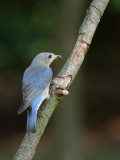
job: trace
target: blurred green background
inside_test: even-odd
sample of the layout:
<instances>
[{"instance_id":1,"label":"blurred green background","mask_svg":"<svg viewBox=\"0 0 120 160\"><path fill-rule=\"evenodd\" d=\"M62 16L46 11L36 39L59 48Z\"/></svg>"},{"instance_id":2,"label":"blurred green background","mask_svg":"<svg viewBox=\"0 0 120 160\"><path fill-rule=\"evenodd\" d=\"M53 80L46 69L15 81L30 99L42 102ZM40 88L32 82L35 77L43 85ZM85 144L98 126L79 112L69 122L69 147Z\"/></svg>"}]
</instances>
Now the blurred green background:
<instances>
[{"instance_id":1,"label":"blurred green background","mask_svg":"<svg viewBox=\"0 0 120 160\"><path fill-rule=\"evenodd\" d=\"M34 160L106 160L120 160L120 76L120 0L111 0L99 25L83 64L77 76L69 90L70 94L66 97L63 100L56 109L37 148ZM38 53L46 51L52 52L56 54L60 54L64 57L64 61L54 62L51 66L54 72L54 77L58 74L72 50L78 35L79 28L85 16L86 11L91 1L89 0L31 0L27 1L19 0L8 0L0 2L0 125L0 159L4 160L12 159L12 158L21 142L26 130L26 112L21 115L16 114L21 104L22 100L21 84L23 72L30 64L32 60Z\"/></svg>"}]
</instances>

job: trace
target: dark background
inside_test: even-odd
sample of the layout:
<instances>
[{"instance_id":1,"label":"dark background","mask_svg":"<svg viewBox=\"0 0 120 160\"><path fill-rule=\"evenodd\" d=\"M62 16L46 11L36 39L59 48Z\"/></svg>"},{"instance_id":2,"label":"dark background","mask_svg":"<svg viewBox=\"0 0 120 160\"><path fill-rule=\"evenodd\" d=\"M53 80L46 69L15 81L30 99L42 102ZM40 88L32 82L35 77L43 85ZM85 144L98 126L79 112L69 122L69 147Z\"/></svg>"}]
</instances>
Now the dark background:
<instances>
[{"instance_id":1,"label":"dark background","mask_svg":"<svg viewBox=\"0 0 120 160\"><path fill-rule=\"evenodd\" d=\"M81 68L69 91L71 93L66 97L63 100L55 110L42 138L38 146L36 156L32 159L51 160L68 160L84 159L87 160L116 160L120 159L120 77L120 0L111 0L99 24L88 52ZM55 61L51 66L54 72L54 77L57 75L72 50L78 35L79 28L85 16L86 11L91 1L83 0L45 0L23 1L8 0L0 2L0 159L12 159L12 158L21 142L26 130L26 112L21 115L16 114L22 102L22 94L21 90L22 78L24 71L30 64L32 60L38 53L47 51L62 55L65 59L62 61Z\"/></svg>"}]
</instances>

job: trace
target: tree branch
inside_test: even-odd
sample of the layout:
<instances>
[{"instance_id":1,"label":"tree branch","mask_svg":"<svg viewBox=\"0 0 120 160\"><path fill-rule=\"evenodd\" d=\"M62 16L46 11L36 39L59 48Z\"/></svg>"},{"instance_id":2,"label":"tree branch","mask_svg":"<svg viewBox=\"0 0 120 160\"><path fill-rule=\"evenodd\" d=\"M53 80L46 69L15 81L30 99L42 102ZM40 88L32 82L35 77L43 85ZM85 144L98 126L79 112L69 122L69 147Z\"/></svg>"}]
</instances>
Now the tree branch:
<instances>
[{"instance_id":1,"label":"tree branch","mask_svg":"<svg viewBox=\"0 0 120 160\"><path fill-rule=\"evenodd\" d=\"M68 94L67 90L71 84L77 73L84 59L92 40L94 34L101 17L102 16L107 5L109 1L110 0L93 0L87 11L85 18L80 29L78 38L72 53L63 67L61 71L56 78L52 81L51 90L51 95L50 99L45 101L43 105L40 108L38 112L37 125L37 130L35 134L28 135L26 132L26 134L14 157L14 160L31 160L35 153L35 150L43 133L48 122L59 101L61 100L63 96Z\"/></svg>"}]
</instances>

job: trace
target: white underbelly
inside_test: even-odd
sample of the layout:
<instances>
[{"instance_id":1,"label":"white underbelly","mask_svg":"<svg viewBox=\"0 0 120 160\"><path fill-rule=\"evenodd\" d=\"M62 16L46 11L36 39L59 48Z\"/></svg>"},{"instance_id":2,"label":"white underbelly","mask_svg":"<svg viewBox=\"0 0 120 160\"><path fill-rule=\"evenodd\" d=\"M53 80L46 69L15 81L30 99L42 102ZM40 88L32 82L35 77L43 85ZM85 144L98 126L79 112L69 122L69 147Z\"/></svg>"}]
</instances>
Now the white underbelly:
<instances>
[{"instance_id":1,"label":"white underbelly","mask_svg":"<svg viewBox=\"0 0 120 160\"><path fill-rule=\"evenodd\" d=\"M49 84L44 91L42 93L42 100L41 100L39 104L38 102L37 110L38 110L41 104L44 100L49 98Z\"/></svg>"}]
</instances>

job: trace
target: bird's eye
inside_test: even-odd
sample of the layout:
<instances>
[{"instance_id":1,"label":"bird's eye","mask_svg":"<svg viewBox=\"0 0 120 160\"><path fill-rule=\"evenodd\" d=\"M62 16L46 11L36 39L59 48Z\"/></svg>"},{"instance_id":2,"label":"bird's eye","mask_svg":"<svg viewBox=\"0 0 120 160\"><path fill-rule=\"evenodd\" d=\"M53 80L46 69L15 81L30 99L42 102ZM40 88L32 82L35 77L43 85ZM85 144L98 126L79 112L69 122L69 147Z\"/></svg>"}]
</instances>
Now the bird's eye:
<instances>
[{"instance_id":1,"label":"bird's eye","mask_svg":"<svg viewBox=\"0 0 120 160\"><path fill-rule=\"evenodd\" d=\"M51 58L52 56L53 55L49 55L48 58Z\"/></svg>"}]
</instances>

